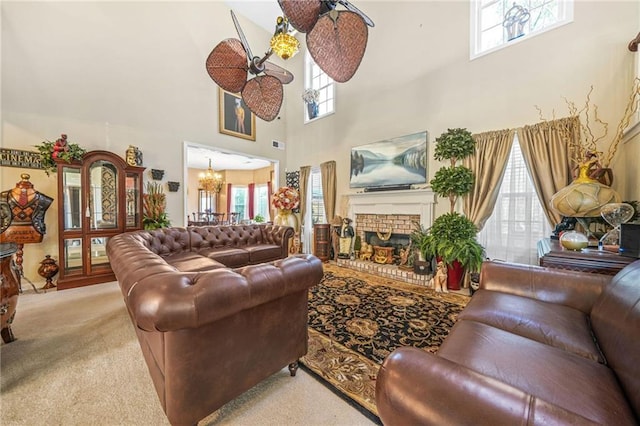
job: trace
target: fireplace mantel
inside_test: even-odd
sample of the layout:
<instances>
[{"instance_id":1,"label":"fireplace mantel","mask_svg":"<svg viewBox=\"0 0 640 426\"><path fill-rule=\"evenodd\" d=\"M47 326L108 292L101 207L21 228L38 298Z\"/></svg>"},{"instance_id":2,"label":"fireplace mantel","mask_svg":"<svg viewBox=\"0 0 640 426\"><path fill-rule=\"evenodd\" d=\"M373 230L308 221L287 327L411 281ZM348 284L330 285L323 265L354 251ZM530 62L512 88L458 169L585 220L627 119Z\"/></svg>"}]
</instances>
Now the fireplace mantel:
<instances>
[{"instance_id":1,"label":"fireplace mantel","mask_svg":"<svg viewBox=\"0 0 640 426\"><path fill-rule=\"evenodd\" d=\"M383 191L375 192L361 192L348 194L349 203L348 216L355 220L356 214L413 215L419 215L421 224L425 227L430 227L433 221L435 209L436 198L436 194L429 189L411 189L409 190Z\"/></svg>"}]
</instances>

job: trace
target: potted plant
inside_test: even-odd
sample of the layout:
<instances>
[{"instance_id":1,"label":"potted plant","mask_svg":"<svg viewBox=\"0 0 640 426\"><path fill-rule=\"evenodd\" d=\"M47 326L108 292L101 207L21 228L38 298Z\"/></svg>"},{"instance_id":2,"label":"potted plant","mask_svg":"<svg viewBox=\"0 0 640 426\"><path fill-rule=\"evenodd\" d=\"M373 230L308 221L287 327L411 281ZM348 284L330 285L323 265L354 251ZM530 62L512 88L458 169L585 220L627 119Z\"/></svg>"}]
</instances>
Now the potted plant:
<instances>
[{"instance_id":1,"label":"potted plant","mask_svg":"<svg viewBox=\"0 0 640 426\"><path fill-rule=\"evenodd\" d=\"M67 141L67 134L62 134L60 138L53 142L47 140L36 146L40 156L41 166L47 176L57 171L57 167L56 160L63 160L70 164L74 160L80 160L87 151L78 145Z\"/></svg>"},{"instance_id":2,"label":"potted plant","mask_svg":"<svg viewBox=\"0 0 640 426\"><path fill-rule=\"evenodd\" d=\"M448 198L450 203L450 212L436 218L424 238L423 245L423 251L428 254L434 255L448 266L448 288L456 290L460 288L460 283L464 275L464 271L475 272L479 270L485 257L485 250L478 242L476 238L478 230L474 223L463 215L455 212L455 205L460 196L468 194L472 189L474 182L473 172L468 168L456 163L475 153L475 143L470 132L461 128L449 129L436 139L434 158L440 161L449 159L450 164L437 171L434 177L430 182L432 189L440 196Z\"/></svg>"},{"instance_id":3,"label":"potted plant","mask_svg":"<svg viewBox=\"0 0 640 426\"><path fill-rule=\"evenodd\" d=\"M144 229L151 230L168 227L171 225L166 212L166 196L163 191L161 184L154 182L147 182L146 188L146 192L143 196L143 221Z\"/></svg>"}]
</instances>

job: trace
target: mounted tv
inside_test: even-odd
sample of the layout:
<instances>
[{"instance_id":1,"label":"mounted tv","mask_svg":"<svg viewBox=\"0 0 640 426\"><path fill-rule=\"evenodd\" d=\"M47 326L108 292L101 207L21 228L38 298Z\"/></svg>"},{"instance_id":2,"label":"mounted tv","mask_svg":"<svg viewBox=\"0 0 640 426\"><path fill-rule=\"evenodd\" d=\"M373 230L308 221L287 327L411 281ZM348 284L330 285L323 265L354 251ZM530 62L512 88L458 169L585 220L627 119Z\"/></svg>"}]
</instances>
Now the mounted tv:
<instances>
[{"instance_id":1,"label":"mounted tv","mask_svg":"<svg viewBox=\"0 0 640 426\"><path fill-rule=\"evenodd\" d=\"M351 148L350 188L381 189L379 190L405 188L417 184L427 184L427 131L359 146Z\"/></svg>"}]
</instances>

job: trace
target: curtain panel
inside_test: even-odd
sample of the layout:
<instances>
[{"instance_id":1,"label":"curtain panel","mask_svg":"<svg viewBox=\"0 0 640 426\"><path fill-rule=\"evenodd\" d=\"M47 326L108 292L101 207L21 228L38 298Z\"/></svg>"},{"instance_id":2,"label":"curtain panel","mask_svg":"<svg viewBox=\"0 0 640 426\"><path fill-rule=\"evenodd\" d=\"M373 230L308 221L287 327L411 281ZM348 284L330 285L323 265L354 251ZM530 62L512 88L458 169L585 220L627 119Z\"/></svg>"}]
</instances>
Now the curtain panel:
<instances>
[{"instance_id":1,"label":"curtain panel","mask_svg":"<svg viewBox=\"0 0 640 426\"><path fill-rule=\"evenodd\" d=\"M300 211L300 216L302 228L304 229L306 212L307 208L307 197L309 176L311 170L311 166L303 166L300 168L299 187L300 203L299 207Z\"/></svg>"},{"instance_id":2,"label":"curtain panel","mask_svg":"<svg viewBox=\"0 0 640 426\"><path fill-rule=\"evenodd\" d=\"M325 216L327 223L332 223L335 216L336 190L336 162L332 160L320 164L322 188L323 192L323 198L325 210Z\"/></svg>"},{"instance_id":3,"label":"curtain panel","mask_svg":"<svg viewBox=\"0 0 640 426\"><path fill-rule=\"evenodd\" d=\"M475 154L463 160L463 165L471 169L475 178L474 184L470 193L463 198L463 212L481 231L486 221L491 215L494 209L509 157L515 131L511 129L497 131L493 131L472 135L477 145Z\"/></svg>"},{"instance_id":4,"label":"curtain panel","mask_svg":"<svg viewBox=\"0 0 640 426\"><path fill-rule=\"evenodd\" d=\"M552 228L557 224L561 222L562 216L550 209L550 200L553 195L572 181L572 162L573 155L571 147L580 144L580 123L578 117L568 117L561 119L546 121L530 126L525 126L517 130L519 142L525 162L530 173L537 194L546 216Z\"/></svg>"}]
</instances>

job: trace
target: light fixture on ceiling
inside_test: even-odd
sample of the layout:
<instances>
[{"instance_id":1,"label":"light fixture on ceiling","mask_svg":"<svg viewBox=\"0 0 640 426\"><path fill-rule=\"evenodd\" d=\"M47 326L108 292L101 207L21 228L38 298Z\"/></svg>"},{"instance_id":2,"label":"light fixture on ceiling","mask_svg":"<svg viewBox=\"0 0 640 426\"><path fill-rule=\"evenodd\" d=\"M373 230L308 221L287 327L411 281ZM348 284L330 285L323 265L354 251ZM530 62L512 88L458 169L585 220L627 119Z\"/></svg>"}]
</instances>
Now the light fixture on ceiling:
<instances>
[{"instance_id":1,"label":"light fixture on ceiling","mask_svg":"<svg viewBox=\"0 0 640 426\"><path fill-rule=\"evenodd\" d=\"M209 159L209 166L206 172L199 174L199 182L200 188L208 192L212 192L218 194L221 190L223 185L222 176L221 174L215 172L212 168L211 163L211 159Z\"/></svg>"},{"instance_id":2,"label":"light fixture on ceiling","mask_svg":"<svg viewBox=\"0 0 640 426\"><path fill-rule=\"evenodd\" d=\"M283 84L289 84L293 79L293 75L285 69L266 60L274 53L285 60L293 56L299 48L299 42L289 31L289 25L301 33L306 33L307 47L316 64L336 82L346 82L354 75L364 55L368 37L367 26L374 27L372 20L346 0L277 0L285 16L277 19L276 30L270 41L270 49L261 57L253 55L235 14L231 10L231 14L239 39L227 38L214 47L206 61L206 68L209 75L219 87L231 93L240 93L245 104L257 117L270 122L278 116L283 100ZM348 10L336 10L338 3Z\"/></svg>"},{"instance_id":3,"label":"light fixture on ceiling","mask_svg":"<svg viewBox=\"0 0 640 426\"><path fill-rule=\"evenodd\" d=\"M294 56L298 52L300 43L293 35L289 33L289 25L287 17L277 17L276 30L270 41L270 48L275 53L283 60L287 60Z\"/></svg>"}]
</instances>

